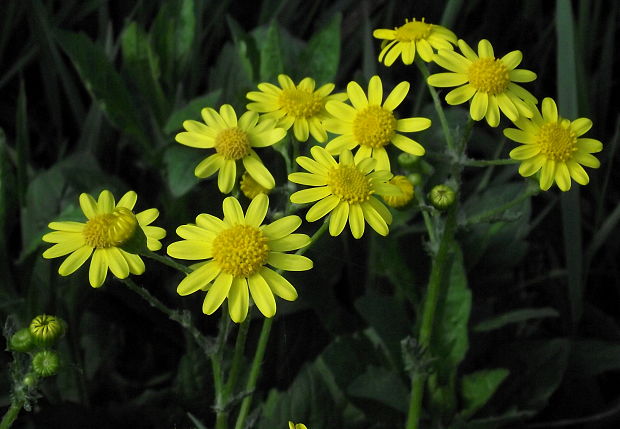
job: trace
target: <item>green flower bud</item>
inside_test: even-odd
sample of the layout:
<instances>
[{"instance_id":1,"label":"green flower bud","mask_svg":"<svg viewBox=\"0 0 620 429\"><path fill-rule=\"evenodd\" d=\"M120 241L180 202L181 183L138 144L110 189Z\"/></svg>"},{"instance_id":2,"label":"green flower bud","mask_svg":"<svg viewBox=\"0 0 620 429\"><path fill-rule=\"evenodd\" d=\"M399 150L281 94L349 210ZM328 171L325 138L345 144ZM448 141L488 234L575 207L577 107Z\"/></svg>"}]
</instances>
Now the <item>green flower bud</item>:
<instances>
[{"instance_id":1,"label":"green flower bud","mask_svg":"<svg viewBox=\"0 0 620 429\"><path fill-rule=\"evenodd\" d=\"M436 209L441 210L445 210L451 206L454 202L456 198L456 194L454 190L448 186L443 184L435 186L430 192L429 195L429 199L431 203Z\"/></svg>"},{"instance_id":2,"label":"green flower bud","mask_svg":"<svg viewBox=\"0 0 620 429\"><path fill-rule=\"evenodd\" d=\"M14 351L26 353L32 351L35 347L32 337L28 328L23 328L14 333L11 337L9 343L9 348Z\"/></svg>"},{"instance_id":3,"label":"green flower bud","mask_svg":"<svg viewBox=\"0 0 620 429\"><path fill-rule=\"evenodd\" d=\"M40 347L49 347L55 343L60 337L64 335L66 328L63 320L55 316L41 314L43 315L36 316L32 321L29 327L29 331L35 344Z\"/></svg>"},{"instance_id":4,"label":"green flower bud","mask_svg":"<svg viewBox=\"0 0 620 429\"><path fill-rule=\"evenodd\" d=\"M403 168L411 167L417 163L419 159L419 156L414 155L404 152L398 155L397 161Z\"/></svg>"},{"instance_id":5,"label":"green flower bud","mask_svg":"<svg viewBox=\"0 0 620 429\"><path fill-rule=\"evenodd\" d=\"M29 389L35 388L38 381L38 378L36 374L30 373L23 378L23 385L27 387Z\"/></svg>"},{"instance_id":6,"label":"green flower bud","mask_svg":"<svg viewBox=\"0 0 620 429\"><path fill-rule=\"evenodd\" d=\"M51 350L44 350L35 354L32 360L32 366L35 374L41 377L48 377L56 374L60 366L60 361L59 357L57 353Z\"/></svg>"},{"instance_id":7,"label":"green flower bud","mask_svg":"<svg viewBox=\"0 0 620 429\"><path fill-rule=\"evenodd\" d=\"M407 177L411 183L415 186L417 186L421 185L422 181L422 175L418 173L411 173L413 174L409 174Z\"/></svg>"}]
</instances>

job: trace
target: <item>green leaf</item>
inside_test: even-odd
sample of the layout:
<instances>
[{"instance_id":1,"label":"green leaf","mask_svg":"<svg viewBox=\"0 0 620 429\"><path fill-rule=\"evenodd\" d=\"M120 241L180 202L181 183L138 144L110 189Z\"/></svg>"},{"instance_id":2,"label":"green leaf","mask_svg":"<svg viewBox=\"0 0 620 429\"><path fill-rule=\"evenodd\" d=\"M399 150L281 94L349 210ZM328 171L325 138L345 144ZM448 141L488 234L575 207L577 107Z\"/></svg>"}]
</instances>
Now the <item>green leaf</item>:
<instances>
[{"instance_id":1,"label":"green leaf","mask_svg":"<svg viewBox=\"0 0 620 429\"><path fill-rule=\"evenodd\" d=\"M463 400L463 409L460 414L465 418L472 416L475 412L486 404L497 390L500 385L510 373L507 369L500 368L498 369L483 370L468 374L463 376L461 380L461 396Z\"/></svg>"},{"instance_id":2,"label":"green leaf","mask_svg":"<svg viewBox=\"0 0 620 429\"><path fill-rule=\"evenodd\" d=\"M593 377L609 371L617 371L620 367L620 343L589 339L579 340L574 341L571 358L571 364L574 369L580 376L587 377Z\"/></svg>"},{"instance_id":3,"label":"green leaf","mask_svg":"<svg viewBox=\"0 0 620 429\"><path fill-rule=\"evenodd\" d=\"M271 81L275 79L278 74L284 73L283 57L280 40L279 27L275 21L272 21L267 31L266 37L263 39L257 39L256 42L259 48L260 56L260 60L259 79L262 81Z\"/></svg>"},{"instance_id":4,"label":"green leaf","mask_svg":"<svg viewBox=\"0 0 620 429\"><path fill-rule=\"evenodd\" d=\"M542 308L527 308L511 311L483 321L478 324L472 329L477 332L484 332L499 329L507 325L511 324L524 322L533 319L539 319L553 317L558 317L559 313L555 309L548 307L544 307Z\"/></svg>"},{"instance_id":5,"label":"green leaf","mask_svg":"<svg viewBox=\"0 0 620 429\"><path fill-rule=\"evenodd\" d=\"M185 194L195 185L200 181L194 174L195 166L205 157L204 153L200 153L196 149L183 146L179 144L175 144L168 147L164 154L163 159L166 169L166 175L169 188L174 197L179 197Z\"/></svg>"},{"instance_id":6,"label":"green leaf","mask_svg":"<svg viewBox=\"0 0 620 429\"><path fill-rule=\"evenodd\" d=\"M378 334L385 346L393 362L399 367L401 366L401 350L400 341L409 334L407 327L410 325L403 308L393 296L381 295L372 290L357 300L354 305L364 319ZM389 313L390 317L386 317Z\"/></svg>"},{"instance_id":7,"label":"green leaf","mask_svg":"<svg viewBox=\"0 0 620 429\"><path fill-rule=\"evenodd\" d=\"M73 33L65 31L59 31L56 36L59 42L75 66L85 86L91 95L105 113L111 123L121 130L141 141L145 147L151 146L148 137L144 134L137 110L132 101L132 97L119 74L115 70L102 48L91 41L86 35Z\"/></svg>"},{"instance_id":8,"label":"green leaf","mask_svg":"<svg viewBox=\"0 0 620 429\"><path fill-rule=\"evenodd\" d=\"M355 397L374 401L399 411L405 413L407 409L408 390L401 378L393 372L381 367L370 366L350 384L347 390L348 394Z\"/></svg>"},{"instance_id":9,"label":"green leaf","mask_svg":"<svg viewBox=\"0 0 620 429\"><path fill-rule=\"evenodd\" d=\"M335 80L340 59L340 30L342 15L339 13L334 15L326 27L314 34L301 54L299 63L303 67L301 71L306 76L312 77L320 84L324 84Z\"/></svg>"},{"instance_id":10,"label":"green leaf","mask_svg":"<svg viewBox=\"0 0 620 429\"><path fill-rule=\"evenodd\" d=\"M166 114L168 108L166 99L160 84L159 83L160 73L159 59L155 53L146 32L138 26L135 22L131 22L123 31L120 36L123 60L123 64L133 83L139 90L141 94L145 99L146 103L150 106L159 122L161 123Z\"/></svg>"},{"instance_id":11,"label":"green leaf","mask_svg":"<svg viewBox=\"0 0 620 429\"><path fill-rule=\"evenodd\" d=\"M26 190L28 183L28 167L30 155L30 143L28 127L27 98L23 79L20 83L19 92L17 102L16 127L16 144L17 166L17 194L20 206L24 205Z\"/></svg>"},{"instance_id":12,"label":"green leaf","mask_svg":"<svg viewBox=\"0 0 620 429\"><path fill-rule=\"evenodd\" d=\"M206 107L215 107L220 97L222 91L218 89L206 95L195 98L190 101L183 107L174 111L168 119L163 129L166 134L171 134L182 129L183 128L182 123L186 120L200 120L201 118L200 111Z\"/></svg>"}]
</instances>

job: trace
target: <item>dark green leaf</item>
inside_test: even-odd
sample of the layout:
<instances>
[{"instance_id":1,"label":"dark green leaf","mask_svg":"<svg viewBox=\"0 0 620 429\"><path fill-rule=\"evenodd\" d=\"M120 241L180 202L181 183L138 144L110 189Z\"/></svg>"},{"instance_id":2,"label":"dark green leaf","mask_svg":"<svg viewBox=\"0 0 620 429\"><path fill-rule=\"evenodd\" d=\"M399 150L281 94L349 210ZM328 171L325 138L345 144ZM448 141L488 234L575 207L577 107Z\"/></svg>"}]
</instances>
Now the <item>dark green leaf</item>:
<instances>
[{"instance_id":1,"label":"dark green leaf","mask_svg":"<svg viewBox=\"0 0 620 429\"><path fill-rule=\"evenodd\" d=\"M542 308L528 308L511 311L483 321L477 324L473 329L474 331L479 332L491 331L492 330L499 329L509 324L520 323L532 319L539 319L553 317L558 317L559 313L555 309L548 307Z\"/></svg>"},{"instance_id":2,"label":"dark green leaf","mask_svg":"<svg viewBox=\"0 0 620 429\"><path fill-rule=\"evenodd\" d=\"M88 37L81 33L77 34L65 31L59 31L56 37L63 48L74 64L85 86L113 124L118 128L141 141L145 146L149 145L149 141L142 128L136 108L133 104L131 96L121 77L116 71L101 47L92 42Z\"/></svg>"},{"instance_id":3,"label":"dark green leaf","mask_svg":"<svg viewBox=\"0 0 620 429\"><path fill-rule=\"evenodd\" d=\"M393 372L381 367L369 366L364 373L358 376L349 386L347 393L352 396L375 401L399 411L406 412L407 408L408 389L400 378Z\"/></svg>"},{"instance_id":4,"label":"dark green leaf","mask_svg":"<svg viewBox=\"0 0 620 429\"><path fill-rule=\"evenodd\" d=\"M460 414L466 418L472 415L487 403L501 384L509 374L508 369L498 368L500 369L483 370L463 376L461 380L461 396L463 400L463 409Z\"/></svg>"},{"instance_id":5,"label":"dark green leaf","mask_svg":"<svg viewBox=\"0 0 620 429\"><path fill-rule=\"evenodd\" d=\"M273 81L277 75L283 73L284 71L282 52L280 45L279 27L274 20L269 27L265 38L261 40L260 39L256 41L260 52L260 62L259 79L262 81Z\"/></svg>"},{"instance_id":6,"label":"dark green leaf","mask_svg":"<svg viewBox=\"0 0 620 429\"><path fill-rule=\"evenodd\" d=\"M574 341L571 359L571 364L574 366L577 373L584 377L591 377L599 375L608 371L616 371L620 369L620 342L612 342L588 339Z\"/></svg>"},{"instance_id":7,"label":"dark green leaf","mask_svg":"<svg viewBox=\"0 0 620 429\"><path fill-rule=\"evenodd\" d=\"M305 49L300 56L300 62L304 76L309 76L316 80L318 84L323 84L334 81L337 73L340 57L340 29L342 17L339 13L334 15L330 22L322 29L313 35Z\"/></svg>"},{"instance_id":8,"label":"dark green leaf","mask_svg":"<svg viewBox=\"0 0 620 429\"><path fill-rule=\"evenodd\" d=\"M165 152L163 160L166 167L168 186L173 196L180 197L190 190L199 180L194 174L194 170L198 163L205 157L205 153L200 153L197 149L186 147L179 144L175 144L168 147Z\"/></svg>"}]
</instances>

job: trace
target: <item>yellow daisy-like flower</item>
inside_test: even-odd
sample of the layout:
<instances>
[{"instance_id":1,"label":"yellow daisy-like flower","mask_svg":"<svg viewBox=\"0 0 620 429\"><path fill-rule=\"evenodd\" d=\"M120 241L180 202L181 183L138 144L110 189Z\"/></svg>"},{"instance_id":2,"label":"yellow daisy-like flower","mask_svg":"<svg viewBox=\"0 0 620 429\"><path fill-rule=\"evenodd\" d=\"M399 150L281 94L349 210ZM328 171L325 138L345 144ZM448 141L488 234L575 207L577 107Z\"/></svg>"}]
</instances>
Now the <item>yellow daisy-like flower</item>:
<instances>
[{"instance_id":1,"label":"yellow daisy-like flower","mask_svg":"<svg viewBox=\"0 0 620 429\"><path fill-rule=\"evenodd\" d=\"M297 86L288 75L280 74L277 79L281 87L268 83L260 83L258 87L260 91L254 91L247 93L246 97L255 102L247 104L247 109L260 113L264 113L264 117L278 120L278 126L287 130L293 127L294 136L298 141L306 142L311 134L317 141L322 142L327 141L327 134L322 122L330 116L325 109L325 102L332 100L345 101L347 97L344 93L331 94L335 87L334 83L328 83L315 90L315 80L306 76Z\"/></svg>"},{"instance_id":2,"label":"yellow daisy-like flower","mask_svg":"<svg viewBox=\"0 0 620 429\"><path fill-rule=\"evenodd\" d=\"M402 60L404 64L409 65L413 63L416 53L426 62L432 62L434 53L433 49L452 49L452 45L457 44L457 38L453 32L444 27L424 22L424 18L417 22L415 18L411 21L406 20L405 24L392 30L390 29L378 29L373 31L373 37L383 40L378 60L387 66L391 66L399 56L402 56Z\"/></svg>"},{"instance_id":3,"label":"yellow daisy-like flower","mask_svg":"<svg viewBox=\"0 0 620 429\"><path fill-rule=\"evenodd\" d=\"M453 73L437 73L428 77L427 82L431 85L437 87L447 87L460 86L447 94L445 98L447 103L451 105L461 104L471 99L470 110L471 118L478 121L484 118L490 126L495 127L499 124L501 110L510 120L515 121L522 116L531 118L533 114L533 105L537 104L537 99L529 92L517 83L530 82L536 79L536 74L528 70L515 68L522 62L522 54L519 50L508 53L501 58L495 58L492 46L488 40L484 39L478 43L478 55L473 51L469 45L462 40L458 40L458 45L463 55L450 50L439 50L435 57L435 62Z\"/></svg>"},{"instance_id":4,"label":"yellow daisy-like flower","mask_svg":"<svg viewBox=\"0 0 620 429\"><path fill-rule=\"evenodd\" d=\"M545 98L542 103L542 114L535 108L533 118L529 119L521 118L514 122L518 129L512 128L504 129L504 135L508 138L523 145L514 149L509 153L511 158L522 162L519 168L519 172L523 177L528 177L540 171L540 188L547 191L555 182L562 191L568 191L571 186L571 178L581 185L586 185L589 181L589 176L581 165L592 168L598 168L600 164L599 160L590 154L600 152L604 146L600 141L589 138L579 138L592 127L592 121L586 118L579 118L573 121L559 117L555 101L550 98Z\"/></svg>"},{"instance_id":5,"label":"yellow daisy-like flower","mask_svg":"<svg viewBox=\"0 0 620 429\"><path fill-rule=\"evenodd\" d=\"M176 134L175 141L187 146L206 149L215 149L216 153L208 157L199 163L195 169L195 176L206 179L218 171L218 188L223 193L229 193L234 186L237 174L237 161L241 160L247 172L263 187L270 189L275 186L275 180L253 149L270 146L281 140L286 134L285 129L275 127L275 121L261 118L256 112L246 112L238 119L233 107L225 103L220 109L219 113L211 108L203 108L201 114L206 125L197 121L191 120L184 121L183 125L186 131Z\"/></svg>"},{"instance_id":6,"label":"yellow daisy-like flower","mask_svg":"<svg viewBox=\"0 0 620 429\"><path fill-rule=\"evenodd\" d=\"M355 156L356 162L369 157L376 159L376 170L390 170L390 161L385 147L391 143L404 152L419 156L425 154L425 149L417 142L397 132L415 132L424 130L430 127L431 123L430 119L420 117L414 118L396 119L394 111L404 99L409 90L410 84L405 81L398 84L387 97L383 103L383 86L379 76L373 76L369 82L367 97L360 85L353 81L347 85L347 94L353 106L337 101L331 101L326 104L326 110L335 117L325 121L326 129L330 132L341 135L332 140L327 144L326 149L332 154L338 154L344 149L351 150L359 146Z\"/></svg>"},{"instance_id":7,"label":"yellow daisy-like flower","mask_svg":"<svg viewBox=\"0 0 620 429\"><path fill-rule=\"evenodd\" d=\"M122 248L135 237L138 226L145 235L148 249L154 251L162 247L160 240L167 234L161 227L149 226L159 215L159 211L153 207L136 214L132 212L138 197L134 191L128 191L116 204L111 191L103 190L96 201L90 194L82 193L79 198L81 208L88 221L84 223L71 221L51 222L48 227L55 230L42 236L43 241L56 244L43 252L43 257L48 259L69 255L59 267L58 273L63 276L71 274L83 265L92 254L89 272L89 280L92 287L100 287L105 281L108 269L117 277L121 279L127 278L130 273L138 275L145 271L145 266L140 256Z\"/></svg>"},{"instance_id":8,"label":"yellow daisy-like flower","mask_svg":"<svg viewBox=\"0 0 620 429\"><path fill-rule=\"evenodd\" d=\"M373 194L400 195L400 191L396 186L386 183L393 176L388 170L372 171L377 161L372 158L366 158L355 162L352 154L348 149L341 152L338 163L327 150L317 145L311 148L313 159L302 156L296 159L297 163L308 172L297 172L289 174L289 181L314 187L294 192L290 198L291 202L298 204L317 202L307 211L306 220L313 223L331 212L329 230L331 236L337 236L342 232L348 220L353 236L357 239L363 235L366 221L376 232L384 236L388 234L392 216L390 212Z\"/></svg>"},{"instance_id":9,"label":"yellow daisy-like flower","mask_svg":"<svg viewBox=\"0 0 620 429\"><path fill-rule=\"evenodd\" d=\"M276 311L275 295L289 301L297 299L297 291L287 280L275 271L266 266L270 265L278 270L301 271L312 269L313 263L308 257L284 252L300 249L310 244L310 238L305 234L292 233L302 224L299 216L286 216L267 225L262 225L268 209L269 200L267 195L259 194L250 203L245 216L237 198L227 197L223 202L223 220L208 214L201 214L196 217L196 224L183 225L177 228L177 233L183 240L170 244L167 249L168 254L174 258L190 260L207 260L194 266L195 270L186 276L178 286L177 293L184 296L202 289L208 289L202 309L205 314L213 314L227 297L230 317L236 323L242 322L247 317L250 295L258 308L265 317L273 317Z\"/></svg>"},{"instance_id":10,"label":"yellow daisy-like flower","mask_svg":"<svg viewBox=\"0 0 620 429\"><path fill-rule=\"evenodd\" d=\"M296 424L290 421L288 422L289 428L290 429L307 429L306 425L302 423L296 423Z\"/></svg>"},{"instance_id":11,"label":"yellow daisy-like flower","mask_svg":"<svg viewBox=\"0 0 620 429\"><path fill-rule=\"evenodd\" d=\"M400 191L400 195L382 195L382 197L388 206L396 208L401 208L405 206L413 199L414 193L414 186L411 182L406 176L401 175L397 175L390 179L388 183L392 184L398 187Z\"/></svg>"},{"instance_id":12,"label":"yellow daisy-like flower","mask_svg":"<svg viewBox=\"0 0 620 429\"><path fill-rule=\"evenodd\" d=\"M243 174L239 186L241 191L248 199L252 199L261 193L268 194L271 190L262 186L251 177L246 170Z\"/></svg>"}]
</instances>

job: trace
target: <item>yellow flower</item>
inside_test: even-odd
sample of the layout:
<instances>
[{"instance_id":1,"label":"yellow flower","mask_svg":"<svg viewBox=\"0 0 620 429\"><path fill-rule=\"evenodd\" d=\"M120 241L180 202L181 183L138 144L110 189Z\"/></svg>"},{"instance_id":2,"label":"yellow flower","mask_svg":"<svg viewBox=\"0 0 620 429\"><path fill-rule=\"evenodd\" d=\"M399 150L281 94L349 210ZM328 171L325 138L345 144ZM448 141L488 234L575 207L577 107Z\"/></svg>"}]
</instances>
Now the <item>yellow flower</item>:
<instances>
[{"instance_id":1,"label":"yellow flower","mask_svg":"<svg viewBox=\"0 0 620 429\"><path fill-rule=\"evenodd\" d=\"M175 136L176 141L187 146L206 149L215 149L216 153L208 157L199 163L195 169L195 176L206 179L218 171L218 188L223 193L230 193L235 183L237 172L236 162L241 160L247 172L262 186L269 189L274 188L275 180L253 149L270 146L281 140L287 134L284 129L275 127L275 121L261 118L256 112L246 112L238 119L232 106L225 104L221 106L219 114L212 108L202 109L202 117L206 125L197 121L191 120L184 121L183 125L186 131L179 133Z\"/></svg>"},{"instance_id":2,"label":"yellow flower","mask_svg":"<svg viewBox=\"0 0 620 429\"><path fill-rule=\"evenodd\" d=\"M315 81L310 77L303 78L297 86L288 75L281 74L277 77L281 87L268 83L260 83L258 87L260 91L253 91L246 94L247 98L255 102L247 104L247 110L264 113L264 117L277 120L278 126L287 130L293 127L293 132L296 139L302 142L307 141L310 133L319 143L327 140L327 135L322 122L331 116L325 111L325 102L332 100L346 101L347 96L343 93L331 94L335 87L333 83L325 84L315 91Z\"/></svg>"},{"instance_id":3,"label":"yellow flower","mask_svg":"<svg viewBox=\"0 0 620 429\"><path fill-rule=\"evenodd\" d=\"M385 237L389 231L388 226L392 220L391 212L372 194L400 195L400 191L396 186L386 183L393 175L387 170L371 172L376 162L373 158L368 158L355 162L350 150L344 150L340 155L338 164L323 147L315 146L310 149L314 159L302 156L296 159L297 163L309 172L298 172L289 174L289 181L314 187L295 192L290 196L291 203L302 204L318 201L307 211L306 220L312 223L331 212L329 230L331 236L337 236L342 232L348 220L353 236L357 239L363 235L366 221L377 232Z\"/></svg>"},{"instance_id":4,"label":"yellow flower","mask_svg":"<svg viewBox=\"0 0 620 429\"><path fill-rule=\"evenodd\" d=\"M493 48L488 40L484 39L478 43L478 55L473 51L469 45L462 40L458 40L458 45L463 55L450 50L439 50L435 57L435 63L454 73L440 73L429 76L427 80L428 84L437 87L445 87L460 86L447 94L445 98L447 103L451 105L461 104L471 99L470 110L471 118L478 121L485 117L490 126L495 127L499 124L500 116L500 109L510 120L515 121L521 116L532 118L534 106L537 102L536 97L515 82L530 82L536 79L536 74L528 70L515 68L522 62L522 53L518 51L513 51L500 58L495 58Z\"/></svg>"},{"instance_id":5,"label":"yellow flower","mask_svg":"<svg viewBox=\"0 0 620 429\"><path fill-rule=\"evenodd\" d=\"M243 174L240 183L240 189L245 196L249 199L253 199L254 198L261 193L268 194L271 190L262 186L251 177L246 170Z\"/></svg>"},{"instance_id":6,"label":"yellow flower","mask_svg":"<svg viewBox=\"0 0 620 429\"><path fill-rule=\"evenodd\" d=\"M523 145L513 149L510 153L511 158L522 162L519 168L519 173L526 178L541 170L540 188L547 191L555 182L562 191L568 191L571 186L571 178L581 185L586 185L589 181L589 177L581 165L597 169L601 163L591 154L602 151L603 146L600 141L589 138L579 138L592 127L592 121L586 118L579 118L573 121L559 117L555 101L550 98L545 98L542 103L542 114L536 108L532 119L521 118L514 122L518 129L512 128L504 129L504 135L508 138Z\"/></svg>"},{"instance_id":7,"label":"yellow flower","mask_svg":"<svg viewBox=\"0 0 620 429\"><path fill-rule=\"evenodd\" d=\"M270 265L279 270L300 271L311 269L314 263L305 256L283 253L307 246L311 239L305 234L292 233L302 224L299 216L286 216L267 225L262 225L268 209L269 201L267 194L259 194L250 203L245 216L237 198L227 197L223 202L223 220L208 214L201 214L196 217L196 224L183 225L177 228L177 234L184 240L171 243L167 249L168 254L175 258L190 260L207 260L193 266L195 270L186 276L177 287L177 293L184 296L202 289L208 290L202 309L205 314L213 314L227 297L230 317L236 323L242 322L247 316L250 295L258 308L265 317L273 317L276 311L275 295L289 301L297 299L297 291L285 278L266 266Z\"/></svg>"},{"instance_id":8,"label":"yellow flower","mask_svg":"<svg viewBox=\"0 0 620 429\"><path fill-rule=\"evenodd\" d=\"M150 225L160 214L154 207L133 215L133 209L138 197L134 191L129 191L116 203L110 191L103 190L96 201L90 194L82 193L79 198L81 208L88 221L84 223L71 221L51 222L48 226L55 231L46 234L42 237L43 241L56 244L45 251L42 256L49 259L69 255L58 268L59 275L66 276L76 271L92 255L89 273L90 286L99 287L104 283L108 269L118 278L125 279L130 273L140 275L146 270L141 257L122 248L135 236L136 228L140 227L146 237L148 249L153 251L162 248L160 241L166 234L164 229Z\"/></svg>"},{"instance_id":9,"label":"yellow flower","mask_svg":"<svg viewBox=\"0 0 620 429\"><path fill-rule=\"evenodd\" d=\"M377 160L376 170L390 170L390 161L385 147L391 143L403 151L420 157L426 150L417 142L397 132L415 132L430 128L431 122L428 118L416 118L396 119L394 111L407 95L410 85L405 81L398 84L388 96L382 106L383 90L381 79L377 76L373 76L369 82L367 97L360 85L355 82L350 82L347 86L348 96L353 106L337 101L331 101L326 104L326 110L335 117L325 121L326 129L330 132L341 135L332 140L327 144L326 148L332 155L338 154L344 149L352 150L359 145L354 161L358 162L365 158L371 157Z\"/></svg>"},{"instance_id":10,"label":"yellow flower","mask_svg":"<svg viewBox=\"0 0 620 429\"><path fill-rule=\"evenodd\" d=\"M382 197L386 203L389 207L399 208L403 207L409 203L413 199L414 193L414 187L407 177L401 175L397 175L390 179L388 183L392 184L398 187L400 191L400 195L382 195Z\"/></svg>"},{"instance_id":11,"label":"yellow flower","mask_svg":"<svg viewBox=\"0 0 620 429\"><path fill-rule=\"evenodd\" d=\"M452 49L452 45L457 43L457 38L453 32L441 26L424 22L424 18L420 21L416 21L414 17L413 21L406 20L405 24L392 30L388 29L378 29L373 31L373 36L378 39L383 39L381 51L378 58L379 62L383 62L387 67L391 66L398 57L402 56L403 63L407 65L412 64L415 58L416 51L425 62L429 62L433 61L434 49Z\"/></svg>"},{"instance_id":12,"label":"yellow flower","mask_svg":"<svg viewBox=\"0 0 620 429\"><path fill-rule=\"evenodd\" d=\"M296 424L290 421L288 422L289 428L290 429L307 429L306 425L301 423L298 423Z\"/></svg>"}]
</instances>

